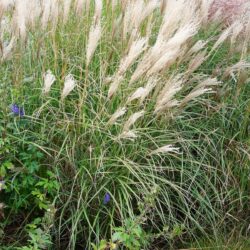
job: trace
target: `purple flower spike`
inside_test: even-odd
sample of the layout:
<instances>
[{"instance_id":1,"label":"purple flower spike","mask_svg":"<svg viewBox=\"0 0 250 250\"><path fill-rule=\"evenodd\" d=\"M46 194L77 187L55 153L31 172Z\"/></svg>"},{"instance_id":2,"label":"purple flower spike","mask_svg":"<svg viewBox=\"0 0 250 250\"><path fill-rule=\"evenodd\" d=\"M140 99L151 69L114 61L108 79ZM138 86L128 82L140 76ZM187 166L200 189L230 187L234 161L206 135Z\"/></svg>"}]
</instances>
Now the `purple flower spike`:
<instances>
[{"instance_id":1,"label":"purple flower spike","mask_svg":"<svg viewBox=\"0 0 250 250\"><path fill-rule=\"evenodd\" d=\"M106 193L104 197L104 202L103 200L104 205L108 204L110 202L111 198L110 194L108 193Z\"/></svg>"},{"instance_id":2,"label":"purple flower spike","mask_svg":"<svg viewBox=\"0 0 250 250\"><path fill-rule=\"evenodd\" d=\"M24 112L24 108L22 107L20 107L16 104L12 104L11 106L11 110L14 115L19 115L17 116L23 117L25 113Z\"/></svg>"}]
</instances>

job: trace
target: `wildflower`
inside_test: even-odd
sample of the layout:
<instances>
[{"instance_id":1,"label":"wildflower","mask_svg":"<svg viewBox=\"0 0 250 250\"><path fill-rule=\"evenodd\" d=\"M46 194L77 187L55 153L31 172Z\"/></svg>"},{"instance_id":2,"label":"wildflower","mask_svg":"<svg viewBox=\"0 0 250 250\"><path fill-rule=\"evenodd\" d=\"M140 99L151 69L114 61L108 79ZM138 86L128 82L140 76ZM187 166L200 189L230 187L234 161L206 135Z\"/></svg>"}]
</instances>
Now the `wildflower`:
<instances>
[{"instance_id":1,"label":"wildflower","mask_svg":"<svg viewBox=\"0 0 250 250\"><path fill-rule=\"evenodd\" d=\"M108 193L106 193L104 197L104 202L103 200L104 205L108 204L110 202L111 198L110 194Z\"/></svg>"},{"instance_id":2,"label":"wildflower","mask_svg":"<svg viewBox=\"0 0 250 250\"><path fill-rule=\"evenodd\" d=\"M25 115L24 108L22 107L20 107L16 104L12 104L11 106L11 110L14 115L19 115L17 116L23 117Z\"/></svg>"}]
</instances>

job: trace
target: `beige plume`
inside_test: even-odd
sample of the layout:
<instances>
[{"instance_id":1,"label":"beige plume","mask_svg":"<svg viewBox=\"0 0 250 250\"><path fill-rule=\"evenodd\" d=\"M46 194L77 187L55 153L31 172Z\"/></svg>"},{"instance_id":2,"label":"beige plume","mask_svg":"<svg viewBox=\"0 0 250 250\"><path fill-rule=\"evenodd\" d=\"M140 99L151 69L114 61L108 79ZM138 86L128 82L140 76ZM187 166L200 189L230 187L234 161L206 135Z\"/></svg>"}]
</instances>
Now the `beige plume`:
<instances>
[{"instance_id":1,"label":"beige plume","mask_svg":"<svg viewBox=\"0 0 250 250\"><path fill-rule=\"evenodd\" d=\"M28 0L16 0L15 3L15 10L14 17L16 28L17 34L15 35L22 37L20 38L25 39L27 30L26 24L26 20L28 12Z\"/></svg>"},{"instance_id":2,"label":"beige plume","mask_svg":"<svg viewBox=\"0 0 250 250\"><path fill-rule=\"evenodd\" d=\"M150 93L155 87L158 81L158 79L154 77L150 77L145 87L145 90L140 98L140 105L142 105L142 104L147 97Z\"/></svg>"},{"instance_id":3,"label":"beige plume","mask_svg":"<svg viewBox=\"0 0 250 250\"><path fill-rule=\"evenodd\" d=\"M147 47L147 43L148 39L146 38L139 38L133 42L129 50L129 52L127 56L121 60L118 72L119 76L120 75L124 74L127 70L133 63L138 57Z\"/></svg>"},{"instance_id":4,"label":"beige plume","mask_svg":"<svg viewBox=\"0 0 250 250\"><path fill-rule=\"evenodd\" d=\"M193 89L194 90L196 90L204 88L204 87L217 86L221 84L220 80L219 82L217 78L208 78L204 80Z\"/></svg>"},{"instance_id":5,"label":"beige plume","mask_svg":"<svg viewBox=\"0 0 250 250\"><path fill-rule=\"evenodd\" d=\"M174 100L175 95L182 89L183 80L182 77L181 79L182 75L178 75L168 81L164 87L157 98L155 109L154 113L157 113L168 108L171 108L178 105L179 103L175 98Z\"/></svg>"},{"instance_id":6,"label":"beige plume","mask_svg":"<svg viewBox=\"0 0 250 250\"><path fill-rule=\"evenodd\" d=\"M121 60L119 68L117 72L113 78L113 81L109 89L108 97L111 98L113 95L117 90L120 84L124 77L123 76L128 69L135 61L144 50L146 49L147 45L147 38L139 38L133 42L130 47L129 50L128 54L122 59Z\"/></svg>"},{"instance_id":7,"label":"beige plume","mask_svg":"<svg viewBox=\"0 0 250 250\"><path fill-rule=\"evenodd\" d=\"M135 132L131 130L127 131L123 131L118 137L118 139L127 139L133 141L138 137L136 133L137 132Z\"/></svg>"},{"instance_id":8,"label":"beige plume","mask_svg":"<svg viewBox=\"0 0 250 250\"><path fill-rule=\"evenodd\" d=\"M189 101L193 100L202 95L206 93L213 93L212 89L210 88L203 88L205 87L194 90L190 93L181 101L180 106L182 106L186 105Z\"/></svg>"},{"instance_id":9,"label":"beige plume","mask_svg":"<svg viewBox=\"0 0 250 250\"><path fill-rule=\"evenodd\" d=\"M179 153L179 148L175 147L174 146L170 144L171 145L166 145L157 149L152 151L150 154L150 155L161 154L170 153L174 153L179 154L180 152Z\"/></svg>"},{"instance_id":10,"label":"beige plume","mask_svg":"<svg viewBox=\"0 0 250 250\"><path fill-rule=\"evenodd\" d=\"M141 112L137 112L131 115L127 121L125 123L123 129L123 131L129 131L131 126L141 117L144 115L145 111L139 111Z\"/></svg>"},{"instance_id":11,"label":"beige plume","mask_svg":"<svg viewBox=\"0 0 250 250\"><path fill-rule=\"evenodd\" d=\"M87 66L88 66L91 60L98 45L98 43L101 37L101 23L100 21L96 24L92 25L90 30L88 42L87 47L86 58L86 62Z\"/></svg>"},{"instance_id":12,"label":"beige plume","mask_svg":"<svg viewBox=\"0 0 250 250\"><path fill-rule=\"evenodd\" d=\"M120 84L124 78L123 76L119 76L117 77L114 79L113 79L108 92L108 98L111 98L117 90Z\"/></svg>"},{"instance_id":13,"label":"beige plume","mask_svg":"<svg viewBox=\"0 0 250 250\"><path fill-rule=\"evenodd\" d=\"M44 77L44 82L43 93L45 94L49 93L50 90L52 85L55 81L56 79L55 77L49 69L45 74Z\"/></svg>"},{"instance_id":14,"label":"beige plume","mask_svg":"<svg viewBox=\"0 0 250 250\"><path fill-rule=\"evenodd\" d=\"M67 75L65 78L64 87L62 93L62 99L63 99L69 95L71 91L75 88L76 84L76 82L74 78L71 74Z\"/></svg>"},{"instance_id":15,"label":"beige plume","mask_svg":"<svg viewBox=\"0 0 250 250\"><path fill-rule=\"evenodd\" d=\"M128 110L124 107L120 108L111 116L111 117L107 123L109 125L113 125L117 120L119 118L124 115L127 111Z\"/></svg>"},{"instance_id":16,"label":"beige plume","mask_svg":"<svg viewBox=\"0 0 250 250\"><path fill-rule=\"evenodd\" d=\"M63 0L63 21L65 24L68 20L70 9L72 0Z\"/></svg>"},{"instance_id":17,"label":"beige plume","mask_svg":"<svg viewBox=\"0 0 250 250\"><path fill-rule=\"evenodd\" d=\"M101 17L103 5L102 4L102 0L95 0L95 11L94 22L96 23L101 21Z\"/></svg>"},{"instance_id":18,"label":"beige plume","mask_svg":"<svg viewBox=\"0 0 250 250\"><path fill-rule=\"evenodd\" d=\"M146 90L144 87L141 87L137 89L127 100L126 104L127 104L133 101L134 100L141 98L144 94Z\"/></svg>"}]
</instances>

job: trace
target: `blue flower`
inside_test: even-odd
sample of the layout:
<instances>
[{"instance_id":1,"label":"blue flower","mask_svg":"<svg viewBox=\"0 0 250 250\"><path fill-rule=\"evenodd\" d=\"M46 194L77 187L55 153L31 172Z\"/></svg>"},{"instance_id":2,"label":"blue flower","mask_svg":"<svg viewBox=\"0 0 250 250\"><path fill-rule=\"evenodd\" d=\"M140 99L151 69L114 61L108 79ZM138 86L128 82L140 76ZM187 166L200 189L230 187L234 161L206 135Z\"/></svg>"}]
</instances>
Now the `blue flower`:
<instances>
[{"instance_id":1,"label":"blue flower","mask_svg":"<svg viewBox=\"0 0 250 250\"><path fill-rule=\"evenodd\" d=\"M11 110L14 115L19 115L17 116L23 117L25 113L24 112L24 108L22 107L20 107L16 104L12 104L11 106Z\"/></svg>"},{"instance_id":2,"label":"blue flower","mask_svg":"<svg viewBox=\"0 0 250 250\"><path fill-rule=\"evenodd\" d=\"M111 198L110 194L108 193L106 193L104 197L104 202L103 200L104 205L108 204L110 202Z\"/></svg>"}]
</instances>

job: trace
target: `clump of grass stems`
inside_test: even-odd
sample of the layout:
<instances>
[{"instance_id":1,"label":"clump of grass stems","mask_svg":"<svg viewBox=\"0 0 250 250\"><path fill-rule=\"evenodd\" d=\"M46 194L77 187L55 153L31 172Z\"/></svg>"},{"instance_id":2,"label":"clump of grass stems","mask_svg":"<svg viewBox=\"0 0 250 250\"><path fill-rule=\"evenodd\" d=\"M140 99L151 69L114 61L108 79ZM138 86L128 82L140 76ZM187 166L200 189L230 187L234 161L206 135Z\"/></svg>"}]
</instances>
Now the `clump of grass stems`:
<instances>
[{"instance_id":1,"label":"clump of grass stems","mask_svg":"<svg viewBox=\"0 0 250 250\"><path fill-rule=\"evenodd\" d=\"M8 102L20 101L25 108L25 117L30 126L19 129L15 137L16 142L30 144L29 138L35 137L37 141L32 142L44 155L43 164L56 175L60 188L52 203L56 211L54 221L50 231L54 244L58 249L65 248L90 247L90 242L99 242L102 238L110 239L115 226L122 225L127 218L135 218L138 213L138 205L156 185L159 190L152 213L145 218L144 229L151 234L157 234L167 226L171 230L176 225L185 225L183 240L216 233L227 223L240 219L249 199L247 195L248 186L246 177L249 170L249 128L249 105L247 80L249 64L250 19L247 11L227 25L218 21L218 15L210 16L210 5L206 0L198 2L193 0L165 1L158 0L114 1L64 1L44 0L37 4L35 0L0 3L1 31L1 81L10 84L11 90L5 92L3 112L7 118ZM167 236L162 238L166 245L173 242ZM103 201L106 194L110 194L110 200L106 205Z\"/></svg>"}]
</instances>

